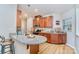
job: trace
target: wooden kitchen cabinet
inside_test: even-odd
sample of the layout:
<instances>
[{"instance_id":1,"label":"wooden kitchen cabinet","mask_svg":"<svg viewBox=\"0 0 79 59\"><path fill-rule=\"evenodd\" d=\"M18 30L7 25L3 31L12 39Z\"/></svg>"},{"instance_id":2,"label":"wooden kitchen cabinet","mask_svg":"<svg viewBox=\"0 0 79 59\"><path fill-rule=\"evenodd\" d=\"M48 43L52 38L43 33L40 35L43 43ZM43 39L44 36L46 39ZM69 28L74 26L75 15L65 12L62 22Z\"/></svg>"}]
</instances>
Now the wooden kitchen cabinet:
<instances>
[{"instance_id":1,"label":"wooden kitchen cabinet","mask_svg":"<svg viewBox=\"0 0 79 59\"><path fill-rule=\"evenodd\" d=\"M22 20L21 15L22 17L22 11L21 10L17 10L16 17L17 17L16 20L16 29L17 35L20 34L21 34L21 30Z\"/></svg>"},{"instance_id":2,"label":"wooden kitchen cabinet","mask_svg":"<svg viewBox=\"0 0 79 59\"><path fill-rule=\"evenodd\" d=\"M36 19L34 19L33 22L33 26L40 25L38 24Z\"/></svg>"},{"instance_id":3,"label":"wooden kitchen cabinet","mask_svg":"<svg viewBox=\"0 0 79 59\"><path fill-rule=\"evenodd\" d=\"M17 27L21 27L21 17L20 17L22 12L20 11L22 10L17 10L17 13L16 24Z\"/></svg>"},{"instance_id":4,"label":"wooden kitchen cabinet","mask_svg":"<svg viewBox=\"0 0 79 59\"><path fill-rule=\"evenodd\" d=\"M58 34L51 34L51 42L49 43L64 43L65 45L67 38L66 33L62 33Z\"/></svg>"},{"instance_id":5,"label":"wooden kitchen cabinet","mask_svg":"<svg viewBox=\"0 0 79 59\"><path fill-rule=\"evenodd\" d=\"M44 28L44 19L46 18L42 18L38 21L40 22L39 26L40 24L40 28Z\"/></svg>"},{"instance_id":6,"label":"wooden kitchen cabinet","mask_svg":"<svg viewBox=\"0 0 79 59\"><path fill-rule=\"evenodd\" d=\"M58 43L58 34L51 34L51 37L50 42L48 39L49 43Z\"/></svg>"},{"instance_id":7,"label":"wooden kitchen cabinet","mask_svg":"<svg viewBox=\"0 0 79 59\"><path fill-rule=\"evenodd\" d=\"M39 14L37 17L36 15L33 21L33 27L40 27L40 22L41 16Z\"/></svg>"},{"instance_id":8,"label":"wooden kitchen cabinet","mask_svg":"<svg viewBox=\"0 0 79 59\"><path fill-rule=\"evenodd\" d=\"M39 26L39 22L40 24L39 19L34 19L33 22L34 27L35 26Z\"/></svg>"},{"instance_id":9,"label":"wooden kitchen cabinet","mask_svg":"<svg viewBox=\"0 0 79 59\"><path fill-rule=\"evenodd\" d=\"M39 44L31 44L29 45L30 49L30 54L38 54L39 50Z\"/></svg>"},{"instance_id":10,"label":"wooden kitchen cabinet","mask_svg":"<svg viewBox=\"0 0 79 59\"><path fill-rule=\"evenodd\" d=\"M65 44L67 39L67 37L66 33L47 33L41 32L37 35L45 36L47 39L48 44L49 43L62 44L62 43Z\"/></svg>"},{"instance_id":11,"label":"wooden kitchen cabinet","mask_svg":"<svg viewBox=\"0 0 79 59\"><path fill-rule=\"evenodd\" d=\"M66 43L67 36L66 33L64 34L60 34L59 38L60 37L59 39L62 39L58 41L61 43L63 43L61 42Z\"/></svg>"},{"instance_id":12,"label":"wooden kitchen cabinet","mask_svg":"<svg viewBox=\"0 0 79 59\"><path fill-rule=\"evenodd\" d=\"M26 46L28 47L26 48L30 50L30 54L38 54L39 50L39 44L29 44Z\"/></svg>"},{"instance_id":13,"label":"wooden kitchen cabinet","mask_svg":"<svg viewBox=\"0 0 79 59\"><path fill-rule=\"evenodd\" d=\"M52 16L49 16L45 18L44 23L44 27L47 28L52 28L53 24L52 24L53 22L52 23L52 19L53 21Z\"/></svg>"},{"instance_id":14,"label":"wooden kitchen cabinet","mask_svg":"<svg viewBox=\"0 0 79 59\"><path fill-rule=\"evenodd\" d=\"M35 16L34 20L33 21L33 25L35 28L35 25L40 27L41 28L52 28L52 27L53 23L52 25L53 21L52 23L53 17L51 16L45 17L39 16Z\"/></svg>"}]
</instances>

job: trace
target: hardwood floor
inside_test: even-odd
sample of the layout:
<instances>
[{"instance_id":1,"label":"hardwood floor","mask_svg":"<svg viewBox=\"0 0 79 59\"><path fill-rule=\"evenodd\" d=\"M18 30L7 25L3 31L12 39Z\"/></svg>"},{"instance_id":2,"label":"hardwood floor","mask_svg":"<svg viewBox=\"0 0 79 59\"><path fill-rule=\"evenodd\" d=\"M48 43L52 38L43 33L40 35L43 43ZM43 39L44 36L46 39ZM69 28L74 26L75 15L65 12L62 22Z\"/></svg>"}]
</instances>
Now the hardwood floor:
<instances>
[{"instance_id":1,"label":"hardwood floor","mask_svg":"<svg viewBox=\"0 0 79 59\"><path fill-rule=\"evenodd\" d=\"M75 54L74 49L66 45L62 44L56 44L44 43L45 44L40 44L39 49L39 53L37 54Z\"/></svg>"}]
</instances>

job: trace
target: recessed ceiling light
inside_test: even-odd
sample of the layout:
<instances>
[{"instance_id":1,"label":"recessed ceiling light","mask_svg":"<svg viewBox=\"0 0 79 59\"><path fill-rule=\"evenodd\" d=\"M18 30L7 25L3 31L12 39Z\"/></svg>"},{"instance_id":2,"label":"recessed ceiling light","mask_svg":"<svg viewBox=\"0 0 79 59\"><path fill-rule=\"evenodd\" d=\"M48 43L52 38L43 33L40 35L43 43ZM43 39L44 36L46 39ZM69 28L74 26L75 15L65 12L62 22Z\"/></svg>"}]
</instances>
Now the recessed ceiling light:
<instances>
[{"instance_id":1,"label":"recessed ceiling light","mask_svg":"<svg viewBox=\"0 0 79 59\"><path fill-rule=\"evenodd\" d=\"M40 10L38 9L34 9L35 12L38 12Z\"/></svg>"}]
</instances>

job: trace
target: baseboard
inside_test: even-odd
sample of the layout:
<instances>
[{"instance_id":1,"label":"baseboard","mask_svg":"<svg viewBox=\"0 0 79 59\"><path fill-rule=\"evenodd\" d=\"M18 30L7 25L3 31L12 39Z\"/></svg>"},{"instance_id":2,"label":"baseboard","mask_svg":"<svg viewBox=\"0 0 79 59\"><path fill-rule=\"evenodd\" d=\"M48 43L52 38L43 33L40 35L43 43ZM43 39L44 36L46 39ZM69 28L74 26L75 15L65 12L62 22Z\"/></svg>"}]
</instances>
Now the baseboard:
<instances>
[{"instance_id":1,"label":"baseboard","mask_svg":"<svg viewBox=\"0 0 79 59\"><path fill-rule=\"evenodd\" d=\"M76 48L67 43L66 45L70 46L70 47L74 49Z\"/></svg>"},{"instance_id":2,"label":"baseboard","mask_svg":"<svg viewBox=\"0 0 79 59\"><path fill-rule=\"evenodd\" d=\"M74 50L76 55L77 54L78 54L76 47Z\"/></svg>"},{"instance_id":3,"label":"baseboard","mask_svg":"<svg viewBox=\"0 0 79 59\"><path fill-rule=\"evenodd\" d=\"M75 54L77 54L77 52L76 48L67 43L66 45L67 45L74 49Z\"/></svg>"}]
</instances>

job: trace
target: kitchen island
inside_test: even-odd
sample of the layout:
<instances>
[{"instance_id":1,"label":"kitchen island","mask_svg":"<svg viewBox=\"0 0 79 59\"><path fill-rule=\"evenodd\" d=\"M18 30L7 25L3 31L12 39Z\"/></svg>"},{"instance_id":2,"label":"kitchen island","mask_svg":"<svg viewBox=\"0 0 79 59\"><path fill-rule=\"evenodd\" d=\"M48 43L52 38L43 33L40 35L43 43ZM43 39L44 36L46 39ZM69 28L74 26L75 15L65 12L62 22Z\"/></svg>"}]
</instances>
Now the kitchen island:
<instances>
[{"instance_id":1,"label":"kitchen island","mask_svg":"<svg viewBox=\"0 0 79 59\"><path fill-rule=\"evenodd\" d=\"M10 37L15 41L14 45L15 43L15 53L18 54L23 54L23 53L26 54L24 53L37 54L39 51L39 44L41 44L47 41L47 38L43 36L35 35L33 36L35 37L30 37L22 35L14 35ZM29 52L26 51L29 49L29 51ZM28 49L28 45L29 47ZM23 47L20 47L21 46ZM23 49L24 49L24 50L23 51ZM17 52L16 53L16 51L17 51ZM20 53L20 52L21 52L21 53Z\"/></svg>"},{"instance_id":2,"label":"kitchen island","mask_svg":"<svg viewBox=\"0 0 79 59\"><path fill-rule=\"evenodd\" d=\"M47 42L49 43L60 44L65 44L67 39L67 35L64 31L63 33L61 32L58 33L56 32L51 33L53 32L35 32L35 34L39 34L37 35L43 36L47 38Z\"/></svg>"}]
</instances>

